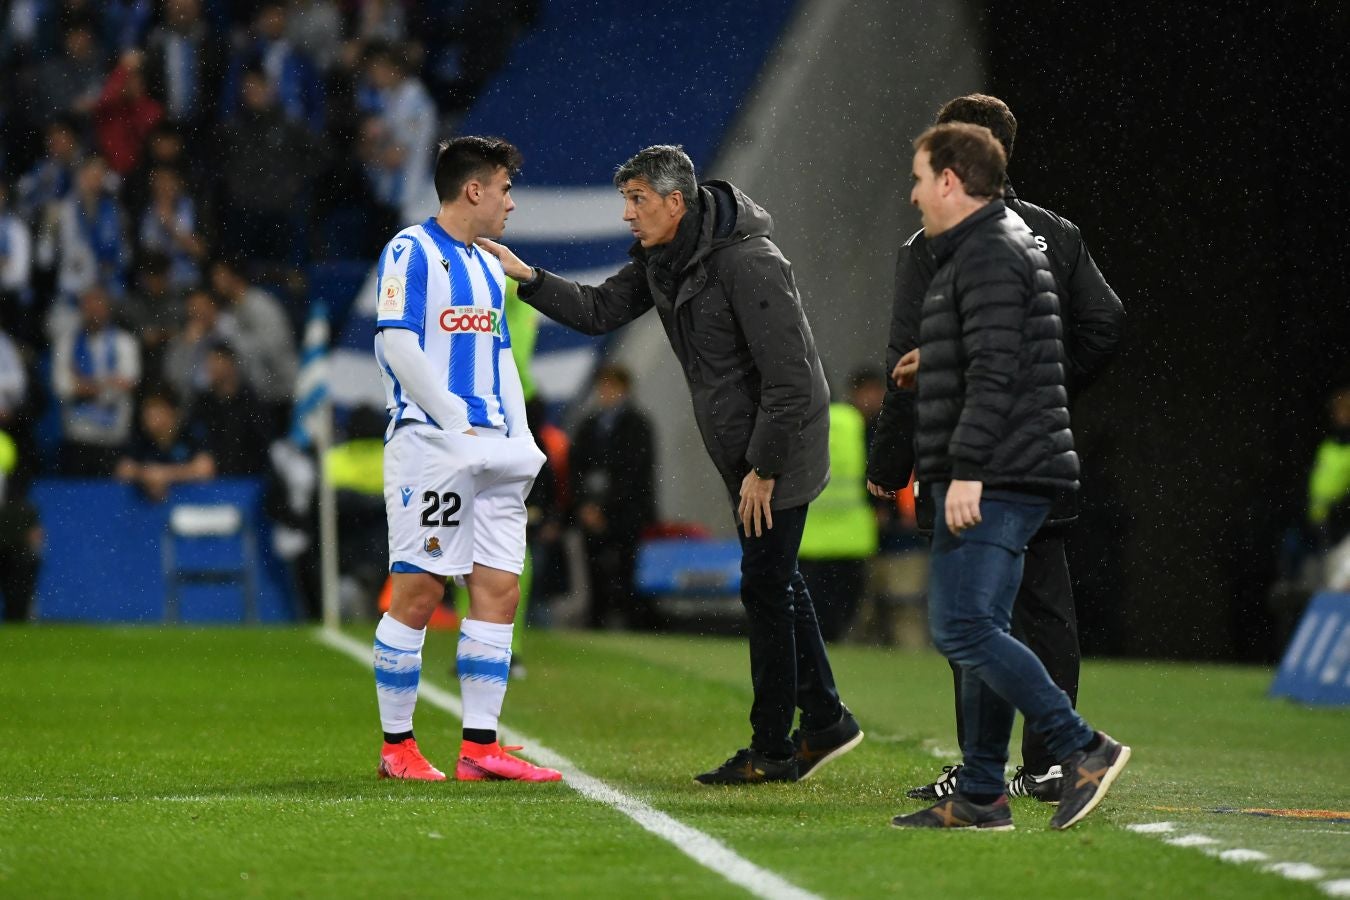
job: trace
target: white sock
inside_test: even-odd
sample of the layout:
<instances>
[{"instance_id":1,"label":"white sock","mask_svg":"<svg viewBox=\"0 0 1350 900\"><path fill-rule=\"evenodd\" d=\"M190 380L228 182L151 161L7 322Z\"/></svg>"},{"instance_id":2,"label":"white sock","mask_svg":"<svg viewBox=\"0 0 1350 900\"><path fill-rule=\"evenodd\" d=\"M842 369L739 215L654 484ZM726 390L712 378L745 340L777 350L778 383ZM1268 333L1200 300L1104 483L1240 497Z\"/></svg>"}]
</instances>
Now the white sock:
<instances>
[{"instance_id":1,"label":"white sock","mask_svg":"<svg viewBox=\"0 0 1350 900\"><path fill-rule=\"evenodd\" d=\"M461 686L461 696L464 713L463 724L464 729L496 730L506 690L509 673L513 628L513 624L499 624L467 619L462 622L457 652L457 669Z\"/></svg>"},{"instance_id":2,"label":"white sock","mask_svg":"<svg viewBox=\"0 0 1350 900\"><path fill-rule=\"evenodd\" d=\"M425 629L414 629L399 622L386 613L378 623L374 643L374 668L378 703L383 732L398 733L411 731L421 667L421 651L425 637Z\"/></svg>"}]
</instances>

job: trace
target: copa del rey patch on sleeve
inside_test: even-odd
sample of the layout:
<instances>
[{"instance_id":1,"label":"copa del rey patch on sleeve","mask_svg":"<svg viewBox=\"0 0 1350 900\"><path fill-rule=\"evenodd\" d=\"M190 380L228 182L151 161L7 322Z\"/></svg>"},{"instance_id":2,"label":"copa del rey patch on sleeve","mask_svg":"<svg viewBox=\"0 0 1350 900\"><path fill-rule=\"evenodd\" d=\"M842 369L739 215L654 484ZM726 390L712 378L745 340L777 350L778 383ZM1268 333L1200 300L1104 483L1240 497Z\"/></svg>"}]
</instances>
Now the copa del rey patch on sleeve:
<instances>
[{"instance_id":1,"label":"copa del rey patch on sleeve","mask_svg":"<svg viewBox=\"0 0 1350 900\"><path fill-rule=\"evenodd\" d=\"M390 276L385 278L381 286L378 312L381 317L400 317L404 314L406 298L405 278L397 276Z\"/></svg>"}]
</instances>

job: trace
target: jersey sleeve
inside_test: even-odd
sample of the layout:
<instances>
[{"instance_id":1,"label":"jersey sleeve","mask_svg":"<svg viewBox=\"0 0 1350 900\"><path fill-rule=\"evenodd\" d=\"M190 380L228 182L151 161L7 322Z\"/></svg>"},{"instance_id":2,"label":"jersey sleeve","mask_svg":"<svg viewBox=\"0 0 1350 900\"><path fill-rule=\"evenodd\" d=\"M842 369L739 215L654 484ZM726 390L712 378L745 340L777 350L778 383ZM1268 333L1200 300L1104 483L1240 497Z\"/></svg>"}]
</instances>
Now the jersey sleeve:
<instances>
[{"instance_id":1,"label":"jersey sleeve","mask_svg":"<svg viewBox=\"0 0 1350 900\"><path fill-rule=\"evenodd\" d=\"M411 330L420 336L424 335L427 291L427 258L419 240L402 234L391 241L381 255L377 277L378 291L377 328L396 327Z\"/></svg>"}]
</instances>

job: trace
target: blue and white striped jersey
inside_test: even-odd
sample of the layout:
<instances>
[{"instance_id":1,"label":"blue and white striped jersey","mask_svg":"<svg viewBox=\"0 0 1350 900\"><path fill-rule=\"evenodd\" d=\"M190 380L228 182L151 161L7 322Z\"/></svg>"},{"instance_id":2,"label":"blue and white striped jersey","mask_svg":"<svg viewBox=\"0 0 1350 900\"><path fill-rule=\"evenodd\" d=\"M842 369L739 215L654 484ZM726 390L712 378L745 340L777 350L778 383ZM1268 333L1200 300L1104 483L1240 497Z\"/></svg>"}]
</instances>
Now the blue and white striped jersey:
<instances>
[{"instance_id":1,"label":"blue and white striped jersey","mask_svg":"<svg viewBox=\"0 0 1350 900\"><path fill-rule=\"evenodd\" d=\"M498 428L506 427L498 352L511 346L504 312L505 276L498 260L472 244L466 245L452 238L433 218L401 230L386 246L379 259L377 328L404 328L414 332L439 381L465 404L470 426ZM386 404L394 421L408 419L439 424L404 391L383 353L382 341L375 340L375 351L386 392ZM522 407L524 398L514 398Z\"/></svg>"}]
</instances>

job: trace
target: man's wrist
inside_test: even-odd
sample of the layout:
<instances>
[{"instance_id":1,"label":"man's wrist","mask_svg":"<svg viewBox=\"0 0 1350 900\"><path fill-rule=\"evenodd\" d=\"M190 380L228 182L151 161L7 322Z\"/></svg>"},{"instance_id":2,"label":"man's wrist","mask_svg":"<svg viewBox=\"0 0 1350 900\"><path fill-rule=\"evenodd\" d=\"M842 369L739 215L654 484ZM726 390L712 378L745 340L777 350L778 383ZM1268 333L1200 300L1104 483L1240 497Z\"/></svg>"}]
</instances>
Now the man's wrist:
<instances>
[{"instance_id":1,"label":"man's wrist","mask_svg":"<svg viewBox=\"0 0 1350 900\"><path fill-rule=\"evenodd\" d=\"M757 477L763 480L775 480L779 477L779 473L772 472L763 467L758 466L754 466L753 471Z\"/></svg>"}]
</instances>

